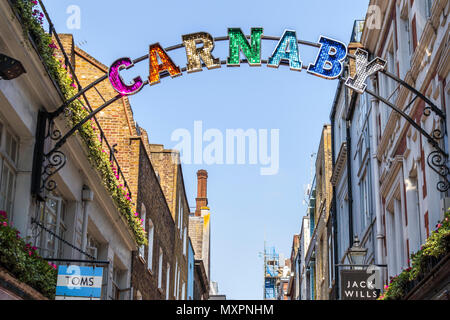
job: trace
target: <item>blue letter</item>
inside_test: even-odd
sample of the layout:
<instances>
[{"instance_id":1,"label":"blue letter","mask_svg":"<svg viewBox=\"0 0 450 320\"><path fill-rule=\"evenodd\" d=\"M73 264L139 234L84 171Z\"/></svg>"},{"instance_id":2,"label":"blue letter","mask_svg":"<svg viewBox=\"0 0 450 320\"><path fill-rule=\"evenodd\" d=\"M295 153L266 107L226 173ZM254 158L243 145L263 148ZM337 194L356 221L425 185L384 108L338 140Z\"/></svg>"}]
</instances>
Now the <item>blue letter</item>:
<instances>
[{"instance_id":1,"label":"blue letter","mask_svg":"<svg viewBox=\"0 0 450 320\"><path fill-rule=\"evenodd\" d=\"M268 66L271 67L278 68L280 64L281 60L289 60L291 70L298 71L302 71L302 63L299 56L299 52L297 38L295 31L286 30L278 44L274 52L268 61Z\"/></svg>"},{"instance_id":2,"label":"blue letter","mask_svg":"<svg viewBox=\"0 0 450 320\"><path fill-rule=\"evenodd\" d=\"M347 49L346 45L341 42L334 40L321 36L319 42L321 46L319 53L316 60L315 64L309 64L308 72L323 78L330 79L334 79L338 78L341 74L343 70L343 63L347 55Z\"/></svg>"}]
</instances>

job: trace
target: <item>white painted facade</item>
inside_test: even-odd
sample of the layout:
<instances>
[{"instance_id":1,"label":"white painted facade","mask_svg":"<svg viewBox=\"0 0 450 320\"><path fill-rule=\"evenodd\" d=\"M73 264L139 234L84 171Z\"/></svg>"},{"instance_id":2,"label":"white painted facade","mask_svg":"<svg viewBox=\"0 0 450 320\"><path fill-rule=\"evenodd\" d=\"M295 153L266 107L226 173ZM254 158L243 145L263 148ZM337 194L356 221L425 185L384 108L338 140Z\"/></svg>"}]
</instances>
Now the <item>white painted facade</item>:
<instances>
[{"instance_id":1,"label":"white painted facade","mask_svg":"<svg viewBox=\"0 0 450 320\"><path fill-rule=\"evenodd\" d=\"M421 134L396 113L382 103L372 101L371 123L375 124L374 154L375 174L378 174L378 188L376 213L383 221L377 224L379 242L383 247L378 253L378 262L388 264L388 277L395 276L409 266L410 256L418 250L443 216L447 194L437 191L439 177L427 163L428 156L434 149ZM444 0L422 1L402 1L389 1L382 10L383 22L381 30L364 29L362 45L387 61L387 70L397 75L425 94L435 104L448 114L449 102L448 72L450 67L448 43L449 26L448 22L449 2ZM387 98L401 109L408 108L406 112L413 118L430 134L435 129L442 129L437 115L432 112L430 116L424 116L422 109L424 105L419 98L407 107L415 96L403 87L397 88L397 84L380 73L378 80L371 83L382 96ZM441 141L441 148L448 151L448 146ZM413 29L417 30L417 37L414 36ZM417 43L413 43L416 37Z\"/></svg>"},{"instance_id":2,"label":"white painted facade","mask_svg":"<svg viewBox=\"0 0 450 320\"><path fill-rule=\"evenodd\" d=\"M310 241L310 231L309 216L305 216L302 220L302 224L300 236L298 255L299 263L298 268L296 273L296 277L298 277L299 281L296 279L295 283L299 286L298 290L299 294L299 300L306 300L308 290L307 271L308 267L306 264L306 252L308 249Z\"/></svg>"},{"instance_id":3,"label":"white painted facade","mask_svg":"<svg viewBox=\"0 0 450 320\"><path fill-rule=\"evenodd\" d=\"M38 111L42 109L52 113L63 103L36 52L24 38L22 27L14 16L8 1L0 0L0 52L20 61L27 72L16 79L10 81L0 80L0 121L2 132L12 135L18 146L16 160L12 161L6 150L6 135L2 133L1 138L5 141L0 144L2 164L8 165L13 173L10 186L11 193L3 197L0 210L7 210L11 222L20 232L39 248L39 252L45 257L65 259L86 259L86 257L76 250L52 237L48 233L32 223L33 217L54 231L75 247L86 251L100 260L109 261L109 266L105 271L103 299L127 299L129 294L131 271L131 254L137 247L134 236L124 218L116 208L110 195L103 186L99 173L89 165L84 146L79 138L75 137L70 138L62 150L67 155L67 164L55 177L59 187L49 196L46 203L39 203L31 195L31 178ZM63 115L55 124L64 133L68 129ZM83 194L83 186L88 187L92 192ZM7 207L5 198L13 203ZM118 292L117 288L124 291Z\"/></svg>"}]
</instances>

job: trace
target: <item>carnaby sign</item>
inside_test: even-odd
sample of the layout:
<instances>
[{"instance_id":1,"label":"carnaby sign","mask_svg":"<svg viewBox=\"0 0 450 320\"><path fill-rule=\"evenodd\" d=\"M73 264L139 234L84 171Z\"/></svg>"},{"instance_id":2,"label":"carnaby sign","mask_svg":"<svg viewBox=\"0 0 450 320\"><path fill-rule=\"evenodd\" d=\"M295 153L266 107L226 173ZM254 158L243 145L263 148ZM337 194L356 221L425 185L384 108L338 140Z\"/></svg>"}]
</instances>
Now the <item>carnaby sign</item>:
<instances>
[{"instance_id":1,"label":"carnaby sign","mask_svg":"<svg viewBox=\"0 0 450 320\"><path fill-rule=\"evenodd\" d=\"M341 300L375 300L380 296L380 291L375 284L375 277L369 273L365 270L342 270L340 274L341 274Z\"/></svg>"},{"instance_id":2,"label":"carnaby sign","mask_svg":"<svg viewBox=\"0 0 450 320\"><path fill-rule=\"evenodd\" d=\"M246 57L245 62L254 67L259 67L263 64L273 68L278 68L282 62L287 63L292 71L299 71L306 70L309 74L330 80L339 78L344 70L344 64L348 56L347 46L343 42L323 36L320 37L317 43L298 40L296 31L286 30L280 38L272 37L264 37L262 28L251 28L251 35L247 37L240 28L228 28L228 37L214 39L209 33L201 32L181 36L183 43L170 49L185 47L187 60L186 67L182 68L175 63L164 48L158 43L150 44L148 55L133 61L126 57L118 59L113 63L109 69L108 77L111 84L118 93L125 96L135 94L141 90L146 84L155 85L159 83L163 74L174 78L182 75L183 71L190 73L203 71L203 66L209 70L220 68L224 63L229 67L239 67L242 62L241 53ZM366 88L365 81L371 75L385 68L386 62L379 58L369 61L369 54L364 50L358 49L353 57L356 61L356 72L354 76L346 79L345 85L362 94ZM128 83L122 78L121 72L125 69L131 69L136 63L149 59L149 70L148 81L144 81L142 77L138 76ZM299 48L299 44L309 45L318 48L316 60L306 65L303 63ZM215 41L229 40L229 55L226 61L222 62L220 58L215 57L213 53ZM262 39L279 41L272 54L267 60L263 60L261 54Z\"/></svg>"}]
</instances>

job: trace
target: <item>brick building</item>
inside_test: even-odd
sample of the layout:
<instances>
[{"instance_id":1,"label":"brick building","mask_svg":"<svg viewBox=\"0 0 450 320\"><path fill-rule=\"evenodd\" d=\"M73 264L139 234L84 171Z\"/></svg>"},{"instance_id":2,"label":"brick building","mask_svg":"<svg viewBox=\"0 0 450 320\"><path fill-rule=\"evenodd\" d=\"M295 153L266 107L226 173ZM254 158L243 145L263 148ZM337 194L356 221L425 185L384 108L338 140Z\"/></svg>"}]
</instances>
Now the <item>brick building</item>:
<instances>
[{"instance_id":1,"label":"brick building","mask_svg":"<svg viewBox=\"0 0 450 320\"><path fill-rule=\"evenodd\" d=\"M171 213L175 226L173 237L174 248L172 253L174 277L173 297L178 300L185 300L187 296L188 270L188 247L189 237L188 233L189 227L189 205L186 194L179 152L175 150L167 150L161 145L149 144L148 149L150 152L152 164L157 173L159 181Z\"/></svg>"},{"instance_id":2,"label":"brick building","mask_svg":"<svg viewBox=\"0 0 450 320\"><path fill-rule=\"evenodd\" d=\"M310 245L314 246L315 250L315 298L318 300L329 300L330 290L333 286L332 277L332 272L330 273L329 262L332 238L330 213L332 200L332 192L331 177L332 173L331 144L331 125L325 125L323 130L316 161L316 190L315 188L316 202L314 216L310 219L314 219L314 229Z\"/></svg>"},{"instance_id":3,"label":"brick building","mask_svg":"<svg viewBox=\"0 0 450 320\"><path fill-rule=\"evenodd\" d=\"M145 223L145 229L148 236L149 246L144 246L133 252L131 286L125 288L132 291L134 299L150 300L161 299L185 299L187 287L188 222L189 208L186 196L180 162L179 155L176 151L166 150L162 146L149 144L147 132L135 122L131 106L127 97L123 97L100 113L97 117L110 143L114 146L120 167L129 185L136 212ZM84 87L108 73L108 68L79 48L75 46L71 35L60 35L65 47L75 66L75 71ZM86 94L93 105L98 106L114 97L116 93L107 81L103 81L92 90Z\"/></svg>"},{"instance_id":4,"label":"brick building","mask_svg":"<svg viewBox=\"0 0 450 320\"><path fill-rule=\"evenodd\" d=\"M86 142L80 135L71 136L61 149L66 159L65 166L51 177L56 181L55 189L42 190L39 198L32 191L32 173L42 170L41 164L34 169L35 160L33 155L40 143L48 150L56 143L49 138L46 143L36 134L40 115L56 111L66 101L61 92L62 84L57 82L48 71L48 67L33 39L27 32L26 26L21 24L20 13L14 10L10 2L1 0L0 5L0 46L1 52L21 62L26 73L17 78L0 81L0 168L2 172L0 184L7 187L7 191L2 190L0 197L0 211L5 210L10 224L35 247L40 256L55 261L64 261L78 259L102 260L101 266L104 267L102 286L102 299L131 299L130 291L132 256L131 252L137 250L136 238L130 225L114 201L113 194L106 188L104 179L99 171L92 164ZM86 72L84 83L97 76L104 67L92 59L82 58L82 52L76 57L72 38L68 36L63 39L70 54L68 61L78 65L98 64L98 68L86 68L81 72ZM16 296L37 299L41 298L26 286L15 281L13 275L15 268L6 267L1 270L0 282L9 286L14 283ZM67 133L67 119L62 116L55 119L54 128ZM125 169L130 173L135 164L131 162L130 167ZM42 181L37 181L39 189ZM137 190L137 181L133 190ZM26 272L33 272L31 268Z\"/></svg>"},{"instance_id":5,"label":"brick building","mask_svg":"<svg viewBox=\"0 0 450 320\"><path fill-rule=\"evenodd\" d=\"M197 188L196 211L189 216L189 236L191 239L195 255L195 276L194 295L195 299L207 300L209 298L210 264L210 210L208 206L207 189L207 185L208 173L204 169L197 172L198 183Z\"/></svg>"}]
</instances>

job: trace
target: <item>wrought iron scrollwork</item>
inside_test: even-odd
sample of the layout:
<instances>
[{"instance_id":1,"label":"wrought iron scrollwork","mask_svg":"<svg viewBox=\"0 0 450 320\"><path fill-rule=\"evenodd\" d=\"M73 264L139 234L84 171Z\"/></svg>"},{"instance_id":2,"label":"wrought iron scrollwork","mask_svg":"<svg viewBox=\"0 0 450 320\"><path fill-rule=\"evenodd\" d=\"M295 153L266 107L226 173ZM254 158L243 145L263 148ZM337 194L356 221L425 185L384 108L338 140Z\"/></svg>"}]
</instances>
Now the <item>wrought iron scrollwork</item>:
<instances>
[{"instance_id":1,"label":"wrought iron scrollwork","mask_svg":"<svg viewBox=\"0 0 450 320\"><path fill-rule=\"evenodd\" d=\"M434 129L432 133L432 137L437 140L442 140L444 138L444 134L442 130L440 129Z\"/></svg>"},{"instance_id":2,"label":"wrought iron scrollwork","mask_svg":"<svg viewBox=\"0 0 450 320\"><path fill-rule=\"evenodd\" d=\"M48 126L48 131L46 135L46 139L49 138L54 141L58 141L62 137L62 133L59 129L55 128L55 124L53 120L50 120Z\"/></svg>"},{"instance_id":3,"label":"wrought iron scrollwork","mask_svg":"<svg viewBox=\"0 0 450 320\"><path fill-rule=\"evenodd\" d=\"M437 189L441 192L447 192L450 188L450 184L448 178L450 171L447 165L447 161L448 161L447 157L438 151L433 151L428 155L427 162L430 168L438 174L443 180L440 180L437 185Z\"/></svg>"},{"instance_id":4,"label":"wrought iron scrollwork","mask_svg":"<svg viewBox=\"0 0 450 320\"><path fill-rule=\"evenodd\" d=\"M55 180L51 179L58 172L65 166L67 159L66 155L60 151L55 151L51 154L46 156L46 163L43 169L43 180L41 188L49 192L55 190L57 186Z\"/></svg>"}]
</instances>

